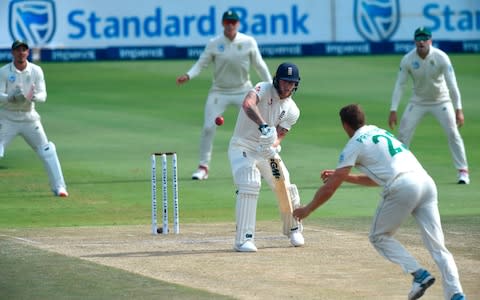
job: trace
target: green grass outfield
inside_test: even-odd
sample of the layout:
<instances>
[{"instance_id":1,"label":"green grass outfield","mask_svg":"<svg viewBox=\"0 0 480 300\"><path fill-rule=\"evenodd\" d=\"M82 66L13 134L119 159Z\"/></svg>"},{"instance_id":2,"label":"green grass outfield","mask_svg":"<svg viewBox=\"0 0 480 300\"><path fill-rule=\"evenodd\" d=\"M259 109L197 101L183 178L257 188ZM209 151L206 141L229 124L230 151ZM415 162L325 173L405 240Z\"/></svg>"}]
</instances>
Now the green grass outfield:
<instances>
[{"instance_id":1,"label":"green grass outfield","mask_svg":"<svg viewBox=\"0 0 480 300\"><path fill-rule=\"evenodd\" d=\"M234 220L234 190L226 151L238 111L232 107L225 114L225 125L217 129L209 181L193 182L190 177L198 162L198 147L205 100L211 79L211 70L206 70L198 77L182 86L176 86L175 78L188 70L194 60L170 61L71 63L41 63L47 78L48 103L37 105L47 134L56 145L70 195L67 199L56 198L50 193L46 174L39 159L21 138L17 137L6 150L4 159L0 160L0 229L37 227L129 225L148 224L150 220L150 153L156 151L178 151L178 162L181 223L230 222ZM299 65L302 80L295 98L302 112L300 119L282 145L282 156L288 167L293 181L299 187L303 204L310 200L319 185L319 173L322 169L335 167L339 152L347 140L338 118L338 109L348 103L360 103L366 111L369 123L386 128L391 96L401 56L334 57L266 59L272 73L280 62L287 60ZM456 176L445 135L436 120L429 116L418 126L412 145L412 150L437 182L439 191L439 203L444 225L480 232L480 188L479 163L480 104L478 97L480 78L480 55L464 55L451 55L463 100L465 124L461 131L466 147L470 167L472 184L465 186L456 185ZM307 221L354 229L359 224L367 228L379 197L379 189L361 187L345 184L330 202L315 212ZM26 267L24 273L15 275L11 265L15 258L11 251L14 247L0 237L0 291L9 286L9 299L29 297L38 289L34 283L29 290L16 281L27 283L37 280ZM264 187L259 203L257 220L275 220L279 216L273 194ZM50 290L53 299L59 294L53 279L43 282L42 292ZM102 295L103 299L118 298L117 294L106 295L92 287L91 295ZM92 276L102 277L102 272L121 272L99 267L101 272L92 272ZM71 284L62 284L65 293L74 291ZM19 259L16 265L29 264L29 260ZM55 268L55 264L45 263L42 268ZM402 109L407 102L408 91L401 104ZM73 282L79 279L70 273ZM150 298L146 291L143 298ZM255 73L252 81L258 81ZM117 288L124 286L119 281Z\"/></svg>"}]
</instances>

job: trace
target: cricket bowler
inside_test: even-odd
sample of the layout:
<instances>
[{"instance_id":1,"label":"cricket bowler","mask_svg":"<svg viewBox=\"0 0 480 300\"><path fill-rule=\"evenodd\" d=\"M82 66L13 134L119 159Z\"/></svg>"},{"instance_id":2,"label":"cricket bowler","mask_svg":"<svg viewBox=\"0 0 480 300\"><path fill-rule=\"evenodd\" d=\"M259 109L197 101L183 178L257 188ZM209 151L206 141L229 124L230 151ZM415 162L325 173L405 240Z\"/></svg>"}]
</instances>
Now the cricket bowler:
<instances>
[{"instance_id":1,"label":"cricket bowler","mask_svg":"<svg viewBox=\"0 0 480 300\"><path fill-rule=\"evenodd\" d=\"M446 247L439 214L436 184L412 153L406 146L387 131L372 125L367 125L365 114L359 105L351 104L342 108L339 113L343 128L350 138L340 155L336 170L325 170L320 174L325 184L318 189L310 203L305 206L294 210L293 214L299 221L305 218L330 199L344 181L365 186L383 186L382 197L373 220L368 239L380 255L401 267L405 273L412 275L413 279L412 287L408 295L408 300L414 300L423 296L425 292L435 281L435 277L420 264L394 236L402 224L411 214L418 225L425 246L437 265L443 280L444 296L446 300L465 300L456 264L452 255ZM362 174L350 174L352 167L359 169Z\"/></svg>"}]
</instances>

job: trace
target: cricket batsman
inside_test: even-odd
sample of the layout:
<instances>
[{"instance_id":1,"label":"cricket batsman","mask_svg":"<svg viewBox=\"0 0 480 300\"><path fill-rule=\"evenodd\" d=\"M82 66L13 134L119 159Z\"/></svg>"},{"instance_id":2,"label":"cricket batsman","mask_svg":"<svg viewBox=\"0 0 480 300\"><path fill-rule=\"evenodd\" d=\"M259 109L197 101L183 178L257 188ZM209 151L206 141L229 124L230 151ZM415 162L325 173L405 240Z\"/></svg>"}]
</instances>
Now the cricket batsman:
<instances>
[{"instance_id":1,"label":"cricket batsman","mask_svg":"<svg viewBox=\"0 0 480 300\"><path fill-rule=\"evenodd\" d=\"M237 189L236 210L236 233L234 249L239 252L257 252L254 240L255 236L256 214L257 203L263 177L270 187L278 194L275 189L284 189L288 196L278 200L283 202L287 198L291 200L290 207L300 207L300 199L296 185L291 183L288 171L282 160L278 165L278 172L283 174L284 184L275 185L270 161L274 158L279 156L281 142L299 118L300 113L299 109L291 96L297 90L300 80L298 67L291 63L282 63L278 68L272 82L260 82L245 96L230 143L228 152L234 181ZM292 217L291 211L281 211L281 216L283 223L283 233L289 238L292 245L297 247L304 245L303 230L302 224Z\"/></svg>"}]
</instances>

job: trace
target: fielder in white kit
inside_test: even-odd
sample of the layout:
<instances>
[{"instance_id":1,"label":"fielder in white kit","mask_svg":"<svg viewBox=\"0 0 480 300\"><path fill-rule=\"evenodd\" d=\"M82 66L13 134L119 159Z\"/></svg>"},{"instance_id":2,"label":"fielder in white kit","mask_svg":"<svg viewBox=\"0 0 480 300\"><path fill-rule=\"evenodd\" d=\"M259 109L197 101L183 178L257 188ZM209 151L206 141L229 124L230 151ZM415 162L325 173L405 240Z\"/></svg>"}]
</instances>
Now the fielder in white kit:
<instances>
[{"instance_id":1,"label":"fielder in white kit","mask_svg":"<svg viewBox=\"0 0 480 300\"><path fill-rule=\"evenodd\" d=\"M465 299L460 282L457 267L453 257L445 246L444 237L438 208L437 191L435 183L408 148L387 131L372 125L366 125L366 119L361 107L355 104L344 106L340 111L340 116L344 130L350 138L340 155L339 162L335 170L323 170L321 176L325 184L318 189L311 202L305 206L294 210L293 215L299 220L303 219L333 196L335 192L344 181L351 183L368 186L383 186L382 199L377 208L369 235L369 239L379 254L392 262L401 266L404 272L412 274L414 278L412 288L408 295L408 300L419 299L434 282L435 278L393 237L401 225L410 215L414 217L419 227L424 243L442 274L445 299L459 300ZM353 166L358 169L364 174L349 174Z\"/></svg>"},{"instance_id":2,"label":"fielder in white kit","mask_svg":"<svg viewBox=\"0 0 480 300\"><path fill-rule=\"evenodd\" d=\"M228 152L234 181L237 189L236 210L236 235L234 249L240 252L256 252L255 240L256 209L261 186L262 176L270 187L274 190L273 177L269 160L280 153L280 143L298 120L300 112L291 96L297 90L300 79L299 71L296 65L291 63L284 63L278 66L273 82L260 82L245 97L243 104L243 109L240 110L233 135L231 139ZM302 224L289 213L281 213L283 224L283 233L289 238L292 245L297 247L304 245L303 230ZM300 199L296 185L290 183L289 173L283 161L279 164L285 176L285 180L291 200L292 207L299 207Z\"/></svg>"},{"instance_id":3,"label":"fielder in white kit","mask_svg":"<svg viewBox=\"0 0 480 300\"><path fill-rule=\"evenodd\" d=\"M233 11L228 10L222 15L222 24L225 30L222 34L210 40L198 60L187 73L180 76L176 79L177 84L182 84L195 77L212 63L213 67L213 82L209 91L204 111L204 121L201 135L200 148L200 159L198 168L192 175L193 180L204 180L208 178L209 165L212 157L213 143L216 128L215 119L223 114L229 105L240 108L245 95L253 86L250 80L249 70L252 65L263 81L271 81L271 76L267 66L262 57L255 39L238 31L240 24L238 15Z\"/></svg>"},{"instance_id":4,"label":"fielder in white kit","mask_svg":"<svg viewBox=\"0 0 480 300\"><path fill-rule=\"evenodd\" d=\"M432 46L431 33L428 29L421 27L415 31L414 36L416 47L404 56L400 64L400 68L392 97L389 119L389 125L392 130L397 123L397 110L403 94L409 75L413 80L413 94L403 114L398 131L398 139L409 146L416 127L422 118L429 113L437 119L447 135L449 148L453 158L454 165L458 171L457 183L462 184L469 184L470 180L464 143L458 128L464 124L464 117L461 98L453 67L447 54L439 49Z\"/></svg>"},{"instance_id":5,"label":"fielder in white kit","mask_svg":"<svg viewBox=\"0 0 480 300\"><path fill-rule=\"evenodd\" d=\"M48 175L51 189L56 196L67 197L68 194L61 167L58 158L55 145L48 140L40 119L40 116L35 108L35 103L40 103L45 102L47 97L46 86L42 69L38 66L28 61L29 51L29 47L27 43L22 41L16 41L12 44L11 51L14 60L0 69L0 158L4 156L5 148L17 135L21 135L29 145L38 155L44 165Z\"/></svg>"}]
</instances>

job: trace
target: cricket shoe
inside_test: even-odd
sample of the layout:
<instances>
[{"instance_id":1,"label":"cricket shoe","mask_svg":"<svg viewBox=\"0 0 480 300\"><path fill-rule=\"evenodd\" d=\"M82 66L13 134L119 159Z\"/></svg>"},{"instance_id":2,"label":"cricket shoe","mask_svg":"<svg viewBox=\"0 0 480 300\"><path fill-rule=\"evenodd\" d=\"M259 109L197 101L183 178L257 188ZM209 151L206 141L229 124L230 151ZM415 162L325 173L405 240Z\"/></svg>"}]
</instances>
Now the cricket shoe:
<instances>
[{"instance_id":1,"label":"cricket shoe","mask_svg":"<svg viewBox=\"0 0 480 300\"><path fill-rule=\"evenodd\" d=\"M451 300L465 300L466 298L464 294L462 293L456 293L452 296Z\"/></svg>"},{"instance_id":2,"label":"cricket shoe","mask_svg":"<svg viewBox=\"0 0 480 300\"><path fill-rule=\"evenodd\" d=\"M304 246L305 243L303 235L300 231L296 230L298 231L292 231L294 232L290 233L290 242L293 246L298 247Z\"/></svg>"},{"instance_id":3,"label":"cricket shoe","mask_svg":"<svg viewBox=\"0 0 480 300\"><path fill-rule=\"evenodd\" d=\"M192 179L195 180L204 180L208 179L208 167L201 165L200 164L198 168L192 175Z\"/></svg>"},{"instance_id":4,"label":"cricket shoe","mask_svg":"<svg viewBox=\"0 0 480 300\"><path fill-rule=\"evenodd\" d=\"M247 241L240 245L238 244L235 245L234 249L238 252L257 252L257 249L254 243L253 242L248 240L249 241Z\"/></svg>"},{"instance_id":5,"label":"cricket shoe","mask_svg":"<svg viewBox=\"0 0 480 300\"><path fill-rule=\"evenodd\" d=\"M408 300L414 300L418 299L423 296L426 290L435 282L435 279L427 270L421 269L416 272L417 274L414 278L412 288L409 294L408 295Z\"/></svg>"},{"instance_id":6,"label":"cricket shoe","mask_svg":"<svg viewBox=\"0 0 480 300\"><path fill-rule=\"evenodd\" d=\"M458 174L458 184L469 184L470 182L469 175L468 171L462 170L460 170Z\"/></svg>"},{"instance_id":7,"label":"cricket shoe","mask_svg":"<svg viewBox=\"0 0 480 300\"><path fill-rule=\"evenodd\" d=\"M57 195L55 196L62 197L68 197L69 194L68 193L65 188L61 187L62 188L58 188L55 194Z\"/></svg>"}]
</instances>

